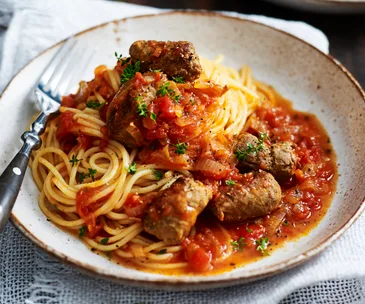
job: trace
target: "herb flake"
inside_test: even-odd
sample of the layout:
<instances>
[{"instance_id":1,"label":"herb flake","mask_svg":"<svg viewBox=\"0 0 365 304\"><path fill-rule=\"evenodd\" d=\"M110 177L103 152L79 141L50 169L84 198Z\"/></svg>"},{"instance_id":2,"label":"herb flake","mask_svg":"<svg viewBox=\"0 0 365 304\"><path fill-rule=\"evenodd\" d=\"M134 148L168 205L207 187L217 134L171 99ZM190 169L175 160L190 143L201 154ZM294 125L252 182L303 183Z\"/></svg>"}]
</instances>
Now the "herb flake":
<instances>
[{"instance_id":1,"label":"herb flake","mask_svg":"<svg viewBox=\"0 0 365 304\"><path fill-rule=\"evenodd\" d=\"M127 171L129 171L127 172L133 175L135 174L137 170L136 166L136 162L135 161L128 167Z\"/></svg>"},{"instance_id":2,"label":"herb flake","mask_svg":"<svg viewBox=\"0 0 365 304\"><path fill-rule=\"evenodd\" d=\"M72 155L71 160L68 161L72 164L72 168L73 167L76 165L77 165L78 162L82 160L81 159L77 159L75 155Z\"/></svg>"},{"instance_id":3,"label":"herb flake","mask_svg":"<svg viewBox=\"0 0 365 304\"><path fill-rule=\"evenodd\" d=\"M79 228L79 237L84 237L87 231L87 227L85 226L81 226L83 227Z\"/></svg>"},{"instance_id":4,"label":"herb flake","mask_svg":"<svg viewBox=\"0 0 365 304\"><path fill-rule=\"evenodd\" d=\"M166 253L167 251L167 249L164 249L160 250L157 254L157 255L161 255Z\"/></svg>"},{"instance_id":5,"label":"herb flake","mask_svg":"<svg viewBox=\"0 0 365 304\"><path fill-rule=\"evenodd\" d=\"M185 154L185 152L187 149L187 144L185 143L176 143L178 144L174 145L176 147L175 152L176 154L180 155Z\"/></svg>"},{"instance_id":6,"label":"herb flake","mask_svg":"<svg viewBox=\"0 0 365 304\"><path fill-rule=\"evenodd\" d=\"M107 238L103 238L100 242L100 244L105 245L108 243L109 239L110 238L105 237Z\"/></svg>"},{"instance_id":7,"label":"herb flake","mask_svg":"<svg viewBox=\"0 0 365 304\"><path fill-rule=\"evenodd\" d=\"M184 78L183 76L178 76L176 77L172 77L173 80L177 83L181 83L181 84L185 83Z\"/></svg>"},{"instance_id":8,"label":"herb flake","mask_svg":"<svg viewBox=\"0 0 365 304\"><path fill-rule=\"evenodd\" d=\"M163 172L157 170L153 170L153 172L157 180L161 180L164 174L165 173L161 173Z\"/></svg>"},{"instance_id":9,"label":"herb flake","mask_svg":"<svg viewBox=\"0 0 365 304\"><path fill-rule=\"evenodd\" d=\"M231 241L231 246L232 244L233 249L235 252L240 251L241 253L243 249L246 244L243 237L242 237L237 241Z\"/></svg>"},{"instance_id":10,"label":"herb flake","mask_svg":"<svg viewBox=\"0 0 365 304\"><path fill-rule=\"evenodd\" d=\"M263 256L268 255L266 256L271 255L267 250L267 249L269 242L268 238L266 237L255 241L256 245L259 245L256 247L256 251L260 251Z\"/></svg>"},{"instance_id":11,"label":"herb flake","mask_svg":"<svg viewBox=\"0 0 365 304\"><path fill-rule=\"evenodd\" d=\"M134 64L129 63L124 69L122 74L121 77L121 83L125 83L126 82L134 77L136 73L140 71L140 61L136 61L136 63Z\"/></svg>"},{"instance_id":12,"label":"herb flake","mask_svg":"<svg viewBox=\"0 0 365 304\"><path fill-rule=\"evenodd\" d=\"M227 180L225 181L226 185L230 186L234 186L235 185L235 181L231 180Z\"/></svg>"},{"instance_id":13,"label":"herb flake","mask_svg":"<svg viewBox=\"0 0 365 304\"><path fill-rule=\"evenodd\" d=\"M105 104L104 102L100 102L96 100L91 100L87 102L86 105L87 108L96 109L100 109Z\"/></svg>"}]
</instances>

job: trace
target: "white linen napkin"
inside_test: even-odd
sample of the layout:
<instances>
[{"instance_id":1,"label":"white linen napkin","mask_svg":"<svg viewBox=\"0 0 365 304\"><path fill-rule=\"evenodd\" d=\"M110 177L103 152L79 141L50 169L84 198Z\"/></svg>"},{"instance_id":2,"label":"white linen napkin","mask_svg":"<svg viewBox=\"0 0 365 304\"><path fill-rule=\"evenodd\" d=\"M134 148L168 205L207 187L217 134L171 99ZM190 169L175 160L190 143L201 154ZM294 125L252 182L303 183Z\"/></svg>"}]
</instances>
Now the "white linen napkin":
<instances>
[{"instance_id":1,"label":"white linen napkin","mask_svg":"<svg viewBox=\"0 0 365 304\"><path fill-rule=\"evenodd\" d=\"M364 303L365 299L365 259L365 234L365 219L363 215L344 236L319 256L300 266L276 276L249 284L213 290L189 292L155 291L124 286L86 276L66 265L62 264L43 253L8 223L4 233L0 235L0 303L45 303L49 304L94 303L183 303L279 303L283 304L294 303ZM32 58L48 47L74 33L95 25L111 20L136 15L161 12L155 8L95 0L0 0L0 92L13 75ZM328 41L322 32L304 23L279 20L260 16L248 16L236 13L227 13L235 16L249 18L282 29L307 41L328 54Z\"/></svg>"}]
</instances>

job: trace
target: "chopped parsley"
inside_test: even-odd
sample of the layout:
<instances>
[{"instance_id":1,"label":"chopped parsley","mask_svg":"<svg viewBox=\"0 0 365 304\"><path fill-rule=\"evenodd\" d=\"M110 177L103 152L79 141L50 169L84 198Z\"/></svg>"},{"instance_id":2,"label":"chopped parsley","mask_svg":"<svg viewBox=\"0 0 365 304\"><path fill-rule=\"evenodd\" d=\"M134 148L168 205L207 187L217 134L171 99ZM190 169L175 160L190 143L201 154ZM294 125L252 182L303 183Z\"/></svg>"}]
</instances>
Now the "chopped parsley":
<instances>
[{"instance_id":1,"label":"chopped parsley","mask_svg":"<svg viewBox=\"0 0 365 304\"><path fill-rule=\"evenodd\" d=\"M254 231L248 227L248 223L246 223L246 230L248 233L252 233Z\"/></svg>"},{"instance_id":2,"label":"chopped parsley","mask_svg":"<svg viewBox=\"0 0 365 304\"><path fill-rule=\"evenodd\" d=\"M117 55L119 54L115 51L115 53L114 54L117 60L118 61L122 60L123 57L122 54Z\"/></svg>"},{"instance_id":3,"label":"chopped parsley","mask_svg":"<svg viewBox=\"0 0 365 304\"><path fill-rule=\"evenodd\" d=\"M79 183L83 183L84 179L87 177L86 174L79 172L77 172L76 177L77 182Z\"/></svg>"},{"instance_id":4,"label":"chopped parsley","mask_svg":"<svg viewBox=\"0 0 365 304\"><path fill-rule=\"evenodd\" d=\"M137 96L136 98L137 102L137 112L138 116L147 117L148 113L147 104L146 104L141 96Z\"/></svg>"},{"instance_id":5,"label":"chopped parsley","mask_svg":"<svg viewBox=\"0 0 365 304\"><path fill-rule=\"evenodd\" d=\"M239 161L245 161L246 159L250 154L255 155L260 151L262 151L264 147L264 141L268 138L267 133L260 133L258 138L258 142L256 146L255 147L252 143L248 143L247 146L247 148L241 148L237 149L235 153L234 153Z\"/></svg>"},{"instance_id":6,"label":"chopped parsley","mask_svg":"<svg viewBox=\"0 0 365 304\"><path fill-rule=\"evenodd\" d=\"M172 77L175 82L178 83L183 83L181 84L185 83L184 78L183 76L178 76L176 77Z\"/></svg>"},{"instance_id":7,"label":"chopped parsley","mask_svg":"<svg viewBox=\"0 0 365 304\"><path fill-rule=\"evenodd\" d=\"M270 255L270 254L267 250L267 249L269 242L268 238L266 237L255 241L255 242L258 246L257 245L256 251L260 251L263 256L266 255Z\"/></svg>"},{"instance_id":8,"label":"chopped parsley","mask_svg":"<svg viewBox=\"0 0 365 304\"><path fill-rule=\"evenodd\" d=\"M187 144L185 143L176 143L178 144L174 145L176 148L175 153L179 155L185 154L185 152L187 149Z\"/></svg>"},{"instance_id":9,"label":"chopped parsley","mask_svg":"<svg viewBox=\"0 0 365 304\"><path fill-rule=\"evenodd\" d=\"M136 73L140 71L140 61L136 61L136 63L134 64L130 64L130 63L125 67L121 76L121 83L125 83L126 82L134 77Z\"/></svg>"},{"instance_id":10,"label":"chopped parsley","mask_svg":"<svg viewBox=\"0 0 365 304\"><path fill-rule=\"evenodd\" d=\"M91 177L92 181L95 181L94 175L98 172L94 169L89 168L88 171L88 177Z\"/></svg>"},{"instance_id":11,"label":"chopped parsley","mask_svg":"<svg viewBox=\"0 0 365 304\"><path fill-rule=\"evenodd\" d=\"M233 250L237 252L238 251L242 251L244 247L246 244L243 237L242 237L237 241L231 241L231 244L233 248Z\"/></svg>"},{"instance_id":12,"label":"chopped parsley","mask_svg":"<svg viewBox=\"0 0 365 304\"><path fill-rule=\"evenodd\" d=\"M127 172L133 175L135 174L137 169L136 167L136 163L135 161L128 167L127 171L129 171Z\"/></svg>"},{"instance_id":13,"label":"chopped parsley","mask_svg":"<svg viewBox=\"0 0 365 304\"><path fill-rule=\"evenodd\" d=\"M166 253L167 251L167 249L164 249L160 250L157 254L157 255L161 255Z\"/></svg>"},{"instance_id":14,"label":"chopped parsley","mask_svg":"<svg viewBox=\"0 0 365 304\"><path fill-rule=\"evenodd\" d=\"M105 104L104 102L100 102L96 100L91 100L87 102L86 105L87 108L95 109L99 109Z\"/></svg>"},{"instance_id":15,"label":"chopped parsley","mask_svg":"<svg viewBox=\"0 0 365 304\"><path fill-rule=\"evenodd\" d=\"M75 155L72 155L71 161L70 159L69 161L72 165L73 168L76 164L77 165L78 162L82 160L81 159L77 159Z\"/></svg>"},{"instance_id":16,"label":"chopped parsley","mask_svg":"<svg viewBox=\"0 0 365 304\"><path fill-rule=\"evenodd\" d=\"M283 223L284 226L288 226L289 224L288 220L285 220Z\"/></svg>"},{"instance_id":17,"label":"chopped parsley","mask_svg":"<svg viewBox=\"0 0 365 304\"><path fill-rule=\"evenodd\" d=\"M86 226L82 226L79 230L79 237L84 237L86 232L87 232L87 227Z\"/></svg>"},{"instance_id":18,"label":"chopped parsley","mask_svg":"<svg viewBox=\"0 0 365 304\"><path fill-rule=\"evenodd\" d=\"M89 168L87 174L79 172L77 172L76 177L77 182L82 183L83 183L86 178L90 177L93 180L91 181L95 181L95 177L93 176L98 172L94 169Z\"/></svg>"},{"instance_id":19,"label":"chopped parsley","mask_svg":"<svg viewBox=\"0 0 365 304\"><path fill-rule=\"evenodd\" d=\"M180 96L181 95L175 95L177 94L173 90L169 88L170 84L170 82L167 82L160 86L156 93L157 95L162 96L168 96L172 99L177 103L179 102Z\"/></svg>"},{"instance_id":20,"label":"chopped parsley","mask_svg":"<svg viewBox=\"0 0 365 304\"><path fill-rule=\"evenodd\" d=\"M157 170L153 170L153 172L157 180L161 180L164 174L161 172Z\"/></svg>"},{"instance_id":21,"label":"chopped parsley","mask_svg":"<svg viewBox=\"0 0 365 304\"><path fill-rule=\"evenodd\" d=\"M147 117L149 113L149 118L156 123L157 115L153 112L149 112L147 106L147 105L143 99L143 97L139 95L134 99L137 101L137 115L143 117Z\"/></svg>"},{"instance_id":22,"label":"chopped parsley","mask_svg":"<svg viewBox=\"0 0 365 304\"><path fill-rule=\"evenodd\" d=\"M235 185L235 181L231 180L227 180L225 181L226 185L230 186L234 186Z\"/></svg>"},{"instance_id":23,"label":"chopped parsley","mask_svg":"<svg viewBox=\"0 0 365 304\"><path fill-rule=\"evenodd\" d=\"M150 112L150 119L154 121L156 124L156 119L157 117L155 113L154 112Z\"/></svg>"},{"instance_id":24,"label":"chopped parsley","mask_svg":"<svg viewBox=\"0 0 365 304\"><path fill-rule=\"evenodd\" d=\"M174 102L177 103L179 102L181 96L179 95L174 95L173 98Z\"/></svg>"},{"instance_id":25,"label":"chopped parsley","mask_svg":"<svg viewBox=\"0 0 365 304\"><path fill-rule=\"evenodd\" d=\"M110 238L103 238L100 242L100 244L104 245L108 243L109 239Z\"/></svg>"},{"instance_id":26,"label":"chopped parsley","mask_svg":"<svg viewBox=\"0 0 365 304\"><path fill-rule=\"evenodd\" d=\"M170 82L166 82L166 83L160 86L156 93L158 95L163 96L173 93L173 90L169 88L170 84Z\"/></svg>"}]
</instances>

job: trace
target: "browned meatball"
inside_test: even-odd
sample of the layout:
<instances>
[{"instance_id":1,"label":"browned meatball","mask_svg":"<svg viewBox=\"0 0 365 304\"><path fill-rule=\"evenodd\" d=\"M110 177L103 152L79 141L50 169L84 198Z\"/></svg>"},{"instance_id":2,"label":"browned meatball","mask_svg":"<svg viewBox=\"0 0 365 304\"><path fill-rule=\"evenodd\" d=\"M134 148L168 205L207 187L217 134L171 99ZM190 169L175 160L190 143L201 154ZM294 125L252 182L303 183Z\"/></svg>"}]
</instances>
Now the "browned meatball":
<instances>
[{"instance_id":1,"label":"browned meatball","mask_svg":"<svg viewBox=\"0 0 365 304\"><path fill-rule=\"evenodd\" d=\"M161 79L156 85L155 80L155 73L151 72L143 74L146 83L136 90L133 80L130 80L122 85L110 104L106 115L107 125L110 137L117 140L123 144L131 148L138 148L146 145L147 143L141 132L140 118L142 117L138 111L138 106L142 104L146 107L155 99L158 86L167 81L166 75L162 75ZM170 82L171 86L176 86L171 80ZM143 115L148 116L147 112Z\"/></svg>"},{"instance_id":2,"label":"browned meatball","mask_svg":"<svg viewBox=\"0 0 365 304\"><path fill-rule=\"evenodd\" d=\"M169 188L160 192L157 197L148 207L143 218L144 230L169 244L180 244L189 234L191 229L194 225L198 216L206 206L212 197L212 193L210 189L200 182L190 178L181 178Z\"/></svg>"},{"instance_id":3,"label":"browned meatball","mask_svg":"<svg viewBox=\"0 0 365 304\"><path fill-rule=\"evenodd\" d=\"M293 174L297 163L297 157L294 144L287 142L282 142L276 143L270 146L263 142L260 142L257 137L247 132L242 132L237 138L234 146L234 150L239 161L238 168L242 170L256 170L261 169L272 173L276 179L281 180L288 178ZM241 152L239 157L237 151Z\"/></svg>"},{"instance_id":4,"label":"browned meatball","mask_svg":"<svg viewBox=\"0 0 365 304\"><path fill-rule=\"evenodd\" d=\"M264 216L270 213L277 208L281 200L281 190L280 186L271 174L261 170L247 174L253 175L253 177L245 182L236 182L234 186L223 185L218 188L218 193L210 203L209 206L214 215L221 221L226 222L240 222L252 218Z\"/></svg>"},{"instance_id":5,"label":"browned meatball","mask_svg":"<svg viewBox=\"0 0 365 304\"><path fill-rule=\"evenodd\" d=\"M140 40L133 43L130 48L129 52L133 61L141 61L141 72L145 72L151 70L155 70L159 69L170 77L183 77L183 81L192 81L198 78L202 71L198 56L195 52L195 49L192 43L185 41L180 41L176 42L168 41L167 42L150 40L148 41Z\"/></svg>"},{"instance_id":6,"label":"browned meatball","mask_svg":"<svg viewBox=\"0 0 365 304\"><path fill-rule=\"evenodd\" d=\"M271 148L272 163L270 171L278 180L286 179L293 175L298 159L297 155L294 150L295 146L294 144L287 142L280 142L272 145Z\"/></svg>"}]
</instances>

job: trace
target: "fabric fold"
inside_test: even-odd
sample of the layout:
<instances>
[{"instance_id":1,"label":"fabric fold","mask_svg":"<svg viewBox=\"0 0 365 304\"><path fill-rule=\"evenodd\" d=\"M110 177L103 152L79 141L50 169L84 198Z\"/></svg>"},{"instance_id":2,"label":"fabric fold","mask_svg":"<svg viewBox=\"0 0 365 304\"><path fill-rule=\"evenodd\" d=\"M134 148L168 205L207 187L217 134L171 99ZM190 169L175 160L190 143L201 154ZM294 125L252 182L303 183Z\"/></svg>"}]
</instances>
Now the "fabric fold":
<instances>
[{"instance_id":1,"label":"fabric fold","mask_svg":"<svg viewBox=\"0 0 365 304\"><path fill-rule=\"evenodd\" d=\"M291 303L308 303L309 299L313 299L312 303L362 303L365 299L365 279L360 279L365 273L365 264L362 259L365 254L365 247L358 243L364 239L365 219L363 215L344 236L322 254L302 265L274 277L248 284L206 291L180 292L153 290L124 286L87 276L68 266L60 263L38 249L9 223L4 233L0 235L0 303L99 303L214 303L233 303ZM101 23L130 16L157 13L163 11L155 8L124 3L102 1L72 0L0 0L0 26L6 28L0 36L1 55L0 70L0 93L13 75L31 59L47 48L72 34ZM231 16L249 19L269 25L288 32L312 44L323 52L328 54L328 40L322 32L305 23L280 20L261 16L254 16L228 12L223 12Z\"/></svg>"}]
</instances>

